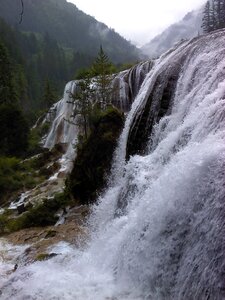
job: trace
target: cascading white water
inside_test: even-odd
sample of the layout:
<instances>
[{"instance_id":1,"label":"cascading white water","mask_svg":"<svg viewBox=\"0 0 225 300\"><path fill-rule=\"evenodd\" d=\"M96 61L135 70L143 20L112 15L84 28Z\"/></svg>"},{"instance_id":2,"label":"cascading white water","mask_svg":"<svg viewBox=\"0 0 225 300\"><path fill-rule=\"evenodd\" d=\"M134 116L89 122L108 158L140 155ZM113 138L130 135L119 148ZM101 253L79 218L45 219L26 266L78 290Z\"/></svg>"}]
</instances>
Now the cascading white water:
<instances>
[{"instance_id":1,"label":"cascading white water","mask_svg":"<svg viewBox=\"0 0 225 300\"><path fill-rule=\"evenodd\" d=\"M20 268L8 278L3 278L1 284L1 299L96 299L100 300L107 299L151 299L155 300L166 299L207 299L220 300L225 298L225 184L225 31L219 31L207 36L203 36L181 45L173 52L169 52L157 61L147 76L128 116L115 157L112 179L106 192L100 197L99 202L94 208L89 223L92 236L84 249L78 249L64 245L53 251L63 253L47 262L38 262ZM126 142L130 126L138 109L150 94L158 74L165 71L179 61L181 68L170 110L154 127L145 156L134 155L125 164ZM124 202L121 207L121 198Z\"/></svg>"}]
</instances>

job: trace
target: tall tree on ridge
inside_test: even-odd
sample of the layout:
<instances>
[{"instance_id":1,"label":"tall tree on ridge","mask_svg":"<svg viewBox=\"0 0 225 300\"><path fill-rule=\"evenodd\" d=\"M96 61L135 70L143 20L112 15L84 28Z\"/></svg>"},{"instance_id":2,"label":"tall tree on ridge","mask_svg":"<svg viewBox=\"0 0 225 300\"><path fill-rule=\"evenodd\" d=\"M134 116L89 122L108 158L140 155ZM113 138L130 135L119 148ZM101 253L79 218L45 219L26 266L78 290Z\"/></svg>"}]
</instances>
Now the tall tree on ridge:
<instances>
[{"instance_id":1,"label":"tall tree on ridge","mask_svg":"<svg viewBox=\"0 0 225 300\"><path fill-rule=\"evenodd\" d=\"M213 31L218 29L225 28L225 0L210 0L212 1L207 1L203 13L202 24L203 32L206 33Z\"/></svg>"},{"instance_id":2,"label":"tall tree on ridge","mask_svg":"<svg viewBox=\"0 0 225 300\"><path fill-rule=\"evenodd\" d=\"M7 49L4 44L0 41L0 104L7 103L12 103L16 101L16 95L13 86L13 78L12 67L9 55Z\"/></svg>"},{"instance_id":3,"label":"tall tree on ridge","mask_svg":"<svg viewBox=\"0 0 225 300\"><path fill-rule=\"evenodd\" d=\"M54 103L57 99L55 91L52 85L49 80L48 78L45 82L44 87L43 102L43 106L45 109L49 109Z\"/></svg>"},{"instance_id":4,"label":"tall tree on ridge","mask_svg":"<svg viewBox=\"0 0 225 300\"><path fill-rule=\"evenodd\" d=\"M113 68L113 64L110 62L108 57L103 50L102 46L100 46L100 51L99 49L98 55L94 62L92 66L92 73L94 77L93 81L94 81L96 92L96 102L100 103L101 108L105 109L107 105L111 104L113 92L112 83L113 78L112 74Z\"/></svg>"},{"instance_id":5,"label":"tall tree on ridge","mask_svg":"<svg viewBox=\"0 0 225 300\"><path fill-rule=\"evenodd\" d=\"M71 103L73 104L73 113L71 116L75 125L78 125L82 130L83 136L86 141L89 133L90 125L90 118L93 111L93 99L94 89L92 88L92 84L90 74L86 74L85 78L82 79L77 82L77 86L76 93L70 95L71 99L72 99Z\"/></svg>"}]
</instances>

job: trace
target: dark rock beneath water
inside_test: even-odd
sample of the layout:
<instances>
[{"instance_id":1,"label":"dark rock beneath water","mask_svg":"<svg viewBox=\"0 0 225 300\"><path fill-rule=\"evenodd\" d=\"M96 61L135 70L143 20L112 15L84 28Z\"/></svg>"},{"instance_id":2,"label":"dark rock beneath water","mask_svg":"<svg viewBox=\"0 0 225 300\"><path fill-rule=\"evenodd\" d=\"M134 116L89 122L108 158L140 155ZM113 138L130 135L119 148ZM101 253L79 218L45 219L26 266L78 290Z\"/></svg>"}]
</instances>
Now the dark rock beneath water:
<instances>
[{"instance_id":1,"label":"dark rock beneath water","mask_svg":"<svg viewBox=\"0 0 225 300\"><path fill-rule=\"evenodd\" d=\"M24 204L21 204L17 206L18 215L19 214L21 214L27 210L27 209Z\"/></svg>"},{"instance_id":2,"label":"dark rock beneath water","mask_svg":"<svg viewBox=\"0 0 225 300\"><path fill-rule=\"evenodd\" d=\"M178 63L172 67L164 71L157 76L147 95L145 100L142 104L137 110L129 131L126 153L126 157L128 160L130 156L137 154L142 154L144 153L150 137L153 127L161 118L167 114L172 104L176 86L179 75L180 69L180 64Z\"/></svg>"},{"instance_id":3,"label":"dark rock beneath water","mask_svg":"<svg viewBox=\"0 0 225 300\"><path fill-rule=\"evenodd\" d=\"M37 255L35 259L37 261L42 261L50 259L58 255L59 254L53 253L41 253Z\"/></svg>"},{"instance_id":4,"label":"dark rock beneath water","mask_svg":"<svg viewBox=\"0 0 225 300\"><path fill-rule=\"evenodd\" d=\"M57 232L54 230L49 230L46 234L44 238L46 239L51 238L56 236Z\"/></svg>"}]
</instances>

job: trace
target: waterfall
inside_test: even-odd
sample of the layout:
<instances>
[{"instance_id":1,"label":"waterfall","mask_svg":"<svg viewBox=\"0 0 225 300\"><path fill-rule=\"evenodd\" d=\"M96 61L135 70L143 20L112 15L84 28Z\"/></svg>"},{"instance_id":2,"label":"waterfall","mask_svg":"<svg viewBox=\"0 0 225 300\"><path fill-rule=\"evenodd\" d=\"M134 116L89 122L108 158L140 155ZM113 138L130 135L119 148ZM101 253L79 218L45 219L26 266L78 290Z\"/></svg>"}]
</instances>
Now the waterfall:
<instances>
[{"instance_id":1,"label":"waterfall","mask_svg":"<svg viewBox=\"0 0 225 300\"><path fill-rule=\"evenodd\" d=\"M66 145L66 153L62 156L61 161L61 170L66 171L70 171L72 167L72 163L74 159L76 154L75 147L73 147L77 144L79 129L72 117L73 111L73 106L74 106L71 102L71 95L75 93L77 85L76 86L76 81L72 81L67 83L64 90L64 94L62 99L53 106L50 110L47 115L47 120L53 118L52 124L49 132L44 143L44 147L49 149L53 148L57 144L62 144Z\"/></svg>"},{"instance_id":2,"label":"waterfall","mask_svg":"<svg viewBox=\"0 0 225 300\"><path fill-rule=\"evenodd\" d=\"M61 160L62 169L69 172L71 168L71 163L74 159L76 155L75 146L77 144L79 132L79 126L76 125L76 121L71 117L73 113L73 108L74 106L71 100L71 95L75 95L77 91L77 80L66 83L63 98L52 107L48 113L44 121L52 122L50 130L45 140L44 147L49 149L53 148L57 144L64 144L67 149ZM152 67L153 63L152 61L147 61L138 64L131 68L131 69L120 72L113 77L112 86L113 90L115 90L112 101L113 105L117 107L124 112L128 112L129 111L134 99L137 94L146 75Z\"/></svg>"},{"instance_id":3,"label":"waterfall","mask_svg":"<svg viewBox=\"0 0 225 300\"><path fill-rule=\"evenodd\" d=\"M146 76L129 112L115 155L111 178L107 189L100 197L98 202L95 206L88 222L90 229L90 238L82 249L64 244L51 250L61 254L45 262L37 262L20 268L1 283L1 299L88 299L92 300L117 299L137 299L170 300L205 299L220 300L225 298L225 179L225 31L221 30L182 43L175 49L166 53L154 63ZM142 145L134 144L141 141L140 134L144 140Z\"/></svg>"}]
</instances>

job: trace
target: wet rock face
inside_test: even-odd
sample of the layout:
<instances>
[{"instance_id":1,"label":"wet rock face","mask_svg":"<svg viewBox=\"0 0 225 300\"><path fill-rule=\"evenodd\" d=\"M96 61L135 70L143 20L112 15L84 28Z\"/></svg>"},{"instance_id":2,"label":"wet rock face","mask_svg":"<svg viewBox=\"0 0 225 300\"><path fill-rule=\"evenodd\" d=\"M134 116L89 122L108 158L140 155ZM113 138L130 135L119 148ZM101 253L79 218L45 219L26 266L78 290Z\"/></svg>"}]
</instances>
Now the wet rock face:
<instances>
[{"instance_id":1,"label":"wet rock face","mask_svg":"<svg viewBox=\"0 0 225 300\"><path fill-rule=\"evenodd\" d=\"M138 109L134 118L129 132L126 153L126 157L128 160L130 156L137 154L144 154L146 146L148 143L153 127L162 117L168 113L172 103L177 82L180 70L180 64L176 64L169 68L157 76L144 102Z\"/></svg>"},{"instance_id":2,"label":"wet rock face","mask_svg":"<svg viewBox=\"0 0 225 300\"><path fill-rule=\"evenodd\" d=\"M131 69L127 70L121 72L116 75L113 81L113 85L114 93L112 101L113 105L115 106L124 112L129 112L129 111L134 100L137 95L144 80L146 76L151 69L153 65L153 61L145 61L147 62L142 62L132 67Z\"/></svg>"}]
</instances>

